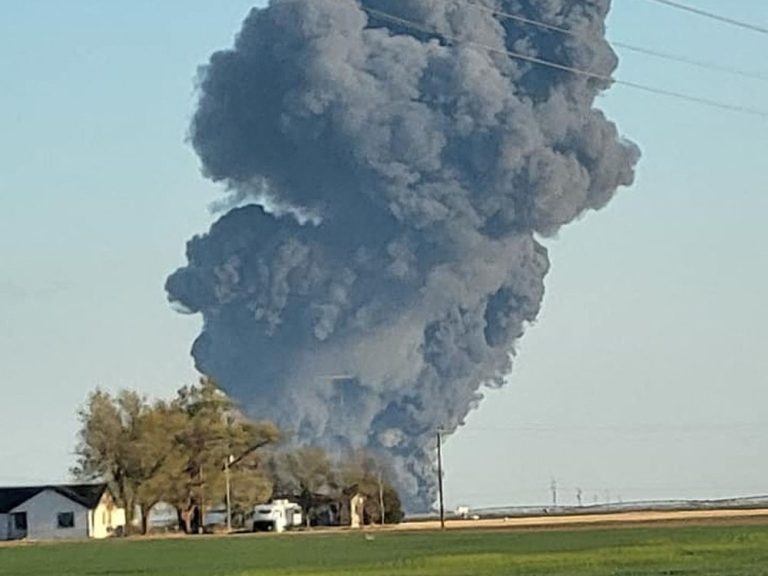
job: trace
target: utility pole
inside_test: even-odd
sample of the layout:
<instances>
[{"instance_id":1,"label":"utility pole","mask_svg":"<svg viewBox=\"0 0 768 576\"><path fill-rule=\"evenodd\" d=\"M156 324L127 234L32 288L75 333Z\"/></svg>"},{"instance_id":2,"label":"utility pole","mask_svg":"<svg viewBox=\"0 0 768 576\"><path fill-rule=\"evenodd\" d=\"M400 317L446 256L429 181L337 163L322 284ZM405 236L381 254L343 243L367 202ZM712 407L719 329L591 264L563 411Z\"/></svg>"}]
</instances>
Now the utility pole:
<instances>
[{"instance_id":1,"label":"utility pole","mask_svg":"<svg viewBox=\"0 0 768 576\"><path fill-rule=\"evenodd\" d=\"M442 452L441 443L442 428L437 428L437 453L438 475L439 503L440 523L441 529L445 529L444 495L443 490Z\"/></svg>"},{"instance_id":2,"label":"utility pole","mask_svg":"<svg viewBox=\"0 0 768 576\"><path fill-rule=\"evenodd\" d=\"M224 469L225 473L226 495L226 513L227 531L228 533L232 531L231 502L231 494L230 471L230 463L233 458L231 454L225 460Z\"/></svg>"},{"instance_id":3,"label":"utility pole","mask_svg":"<svg viewBox=\"0 0 768 576\"><path fill-rule=\"evenodd\" d=\"M557 482L554 476L551 480L550 487L552 495L552 503L554 508L558 507L557 506Z\"/></svg>"},{"instance_id":4,"label":"utility pole","mask_svg":"<svg viewBox=\"0 0 768 576\"><path fill-rule=\"evenodd\" d=\"M203 465L201 464L199 469L200 489L200 503L199 507L200 515L200 524L198 528L198 533L203 535L205 528L205 499L204 478L204 474Z\"/></svg>"},{"instance_id":5,"label":"utility pole","mask_svg":"<svg viewBox=\"0 0 768 576\"><path fill-rule=\"evenodd\" d=\"M380 466L378 472L378 479L379 499L380 525L383 527L385 524L385 516L384 497L384 493L382 477L382 471Z\"/></svg>"}]
</instances>

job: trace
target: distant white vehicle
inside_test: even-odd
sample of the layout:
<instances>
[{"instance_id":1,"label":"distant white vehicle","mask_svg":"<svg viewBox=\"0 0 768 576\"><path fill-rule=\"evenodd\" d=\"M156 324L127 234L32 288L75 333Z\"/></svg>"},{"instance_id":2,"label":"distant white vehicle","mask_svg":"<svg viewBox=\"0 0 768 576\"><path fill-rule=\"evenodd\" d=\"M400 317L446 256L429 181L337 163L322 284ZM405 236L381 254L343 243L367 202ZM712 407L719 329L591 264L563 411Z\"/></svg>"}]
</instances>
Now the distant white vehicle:
<instances>
[{"instance_id":1,"label":"distant white vehicle","mask_svg":"<svg viewBox=\"0 0 768 576\"><path fill-rule=\"evenodd\" d=\"M288 500L275 500L268 504L259 505L254 508L252 528L254 532L260 531L275 532L282 532L288 529L301 526L302 522L302 510L299 505Z\"/></svg>"},{"instance_id":2,"label":"distant white vehicle","mask_svg":"<svg viewBox=\"0 0 768 576\"><path fill-rule=\"evenodd\" d=\"M469 517L470 511L470 507L465 505L461 505L456 507L455 514L457 517L465 519Z\"/></svg>"}]
</instances>

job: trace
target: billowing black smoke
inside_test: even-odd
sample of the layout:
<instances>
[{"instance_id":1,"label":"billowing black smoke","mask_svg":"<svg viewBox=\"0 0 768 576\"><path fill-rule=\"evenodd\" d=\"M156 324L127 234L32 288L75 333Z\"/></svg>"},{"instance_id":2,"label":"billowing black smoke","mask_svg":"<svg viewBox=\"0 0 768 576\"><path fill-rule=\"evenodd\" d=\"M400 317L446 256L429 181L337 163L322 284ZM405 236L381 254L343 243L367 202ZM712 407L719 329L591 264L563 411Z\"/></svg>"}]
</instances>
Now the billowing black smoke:
<instances>
[{"instance_id":1,"label":"billowing black smoke","mask_svg":"<svg viewBox=\"0 0 768 576\"><path fill-rule=\"evenodd\" d=\"M204 328L192 350L199 370L214 377L256 417L270 418L295 433L295 440L342 451L361 447L390 456L410 509L426 508L434 501L433 438L438 426L452 433L480 400L482 386L499 386L510 371L514 344L540 309L548 263L547 251L536 238L549 236L587 210L604 207L619 186L631 184L638 152L592 104L609 83L525 62L479 46L518 52L610 76L618 61L604 38L604 22L611 0L482 0L483 5L577 31L569 36L503 19L462 0L273 0L268 7L251 11L232 49L215 53L202 72L199 103L190 135L208 178L225 183L238 205L187 246L188 265L167 279L169 299L204 317ZM420 24L420 30L365 10L375 9Z\"/></svg>"}]
</instances>

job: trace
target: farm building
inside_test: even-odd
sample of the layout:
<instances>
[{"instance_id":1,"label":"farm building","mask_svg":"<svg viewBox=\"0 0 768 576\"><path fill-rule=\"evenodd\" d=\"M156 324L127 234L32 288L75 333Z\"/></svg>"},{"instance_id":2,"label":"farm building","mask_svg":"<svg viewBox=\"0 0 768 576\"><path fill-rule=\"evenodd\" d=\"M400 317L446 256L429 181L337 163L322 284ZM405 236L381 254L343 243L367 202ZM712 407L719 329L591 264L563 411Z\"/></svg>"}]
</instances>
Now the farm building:
<instances>
[{"instance_id":1,"label":"farm building","mask_svg":"<svg viewBox=\"0 0 768 576\"><path fill-rule=\"evenodd\" d=\"M0 488L0 541L25 539L38 540L105 538L124 528L125 522L124 510L116 506L112 495L105 484L80 484L76 485L56 485L25 487Z\"/></svg>"}]
</instances>

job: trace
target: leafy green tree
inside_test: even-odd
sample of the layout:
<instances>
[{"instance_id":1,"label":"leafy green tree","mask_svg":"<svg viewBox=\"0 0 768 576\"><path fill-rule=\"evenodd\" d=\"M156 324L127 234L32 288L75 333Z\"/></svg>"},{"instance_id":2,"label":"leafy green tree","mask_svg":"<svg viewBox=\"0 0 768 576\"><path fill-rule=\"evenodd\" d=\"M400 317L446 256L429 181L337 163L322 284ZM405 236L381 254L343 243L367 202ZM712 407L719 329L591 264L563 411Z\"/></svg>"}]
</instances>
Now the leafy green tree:
<instances>
[{"instance_id":1,"label":"leafy green tree","mask_svg":"<svg viewBox=\"0 0 768 576\"><path fill-rule=\"evenodd\" d=\"M364 497L364 520L366 524L399 523L404 516L400 498L391 481L391 471L382 459L361 451L347 458L341 468L340 476L343 492L348 496L358 493Z\"/></svg>"},{"instance_id":2,"label":"leafy green tree","mask_svg":"<svg viewBox=\"0 0 768 576\"><path fill-rule=\"evenodd\" d=\"M266 474L259 469L260 460L256 451L278 441L280 437L279 430L270 422L251 422L238 412L232 400L223 393L211 378L202 378L197 386L184 387L179 392L173 405L186 419L185 429L177 438L185 458L181 474L169 485L169 502L178 508L181 527L188 532L200 527L194 525L204 523L205 503L223 503L225 496L225 462L228 462L234 503L244 509L268 498L271 490Z\"/></svg>"},{"instance_id":3,"label":"leafy green tree","mask_svg":"<svg viewBox=\"0 0 768 576\"><path fill-rule=\"evenodd\" d=\"M171 466L174 459L175 446L171 438L180 431L180 420L165 417L170 408L161 402L151 405L143 397L132 391L122 390L115 397L98 389L89 396L85 406L79 413L81 425L76 451L77 463L72 473L82 480L102 480L107 482L118 503L125 508L128 530L132 528L135 518L135 511L138 507L142 513L142 519L145 529L147 514L160 495L149 490L150 481L157 476L164 467Z\"/></svg>"},{"instance_id":4,"label":"leafy green tree","mask_svg":"<svg viewBox=\"0 0 768 576\"><path fill-rule=\"evenodd\" d=\"M231 501L233 520L233 526L245 526L245 519L257 504L261 504L269 500L273 492L273 486L270 476L264 469L260 462L254 465L242 463L231 469Z\"/></svg>"},{"instance_id":5,"label":"leafy green tree","mask_svg":"<svg viewBox=\"0 0 768 576\"><path fill-rule=\"evenodd\" d=\"M136 505L140 511L142 533L147 534L149 514L155 505L165 500L174 484L174 480L182 473L185 462L185 455L179 440L185 429L186 420L183 414L167 403L159 401L145 414L140 423L141 428L139 438L135 444L144 466L148 466L144 479L139 485L136 491Z\"/></svg>"},{"instance_id":6,"label":"leafy green tree","mask_svg":"<svg viewBox=\"0 0 768 576\"><path fill-rule=\"evenodd\" d=\"M271 493L271 480L262 464L259 449L279 440L279 430L271 423L251 422L238 412L233 402L209 378L203 378L198 385L182 388L173 402L158 401L152 404L134 391L121 391L115 397L98 389L89 396L85 406L78 414L81 424L76 450L77 463L72 472L81 480L106 480L119 504L125 508L129 530L134 525L136 509L140 511L142 531L147 532L149 512L161 500L176 506L182 527L188 532L202 524L205 503L220 503L225 501L225 461L229 467L234 506L243 511L268 498Z\"/></svg>"}]
</instances>

